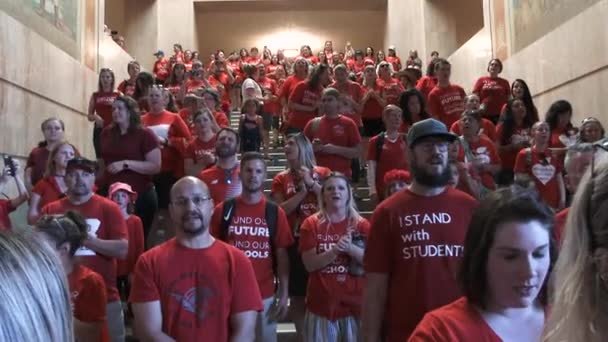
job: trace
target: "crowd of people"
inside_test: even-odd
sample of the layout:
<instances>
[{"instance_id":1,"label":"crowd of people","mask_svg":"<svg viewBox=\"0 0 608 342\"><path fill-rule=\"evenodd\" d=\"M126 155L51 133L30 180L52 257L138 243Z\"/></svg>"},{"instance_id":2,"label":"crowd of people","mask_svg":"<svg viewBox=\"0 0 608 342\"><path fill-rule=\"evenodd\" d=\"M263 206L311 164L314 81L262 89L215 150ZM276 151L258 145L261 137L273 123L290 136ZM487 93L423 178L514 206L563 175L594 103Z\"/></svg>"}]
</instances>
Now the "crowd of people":
<instances>
[{"instance_id":1,"label":"crowd of people","mask_svg":"<svg viewBox=\"0 0 608 342\"><path fill-rule=\"evenodd\" d=\"M40 124L44 140L32 149L22 176L19 162L6 157L0 187L14 179L20 195L0 202L1 275L32 286L0 287L0 312L42 298L0 325L1 340L125 341L125 316L133 316L133 333L140 341L277 341L277 322L288 319L294 323L300 341L602 341L608 338L602 306L606 293L605 192L608 164L600 159L608 149L601 121L590 116L577 127L572 121L574 107L566 99L553 102L541 120L526 81L501 79L502 61L493 58L470 92L450 81L451 64L434 51L425 67L414 49L403 62L395 50L354 49L349 42L341 52L329 40L317 55L306 45L294 59L264 47L225 53L219 49L206 62L176 43L171 57L159 50L151 73L142 70L137 60L127 64L129 78L118 82L111 69L100 69L98 90L91 95L88 113L96 159L88 159L65 136L65 123L51 116ZM8 213L28 201L27 219L35 234L13 233ZM271 145L282 146L287 166L266 185ZM376 207L369 221L356 208L363 176L369 187L368 197ZM150 245L151 230L169 229L175 236L157 246ZM58 322L33 330L27 323ZM238 116L238 129L230 128L230 117Z\"/></svg>"}]
</instances>

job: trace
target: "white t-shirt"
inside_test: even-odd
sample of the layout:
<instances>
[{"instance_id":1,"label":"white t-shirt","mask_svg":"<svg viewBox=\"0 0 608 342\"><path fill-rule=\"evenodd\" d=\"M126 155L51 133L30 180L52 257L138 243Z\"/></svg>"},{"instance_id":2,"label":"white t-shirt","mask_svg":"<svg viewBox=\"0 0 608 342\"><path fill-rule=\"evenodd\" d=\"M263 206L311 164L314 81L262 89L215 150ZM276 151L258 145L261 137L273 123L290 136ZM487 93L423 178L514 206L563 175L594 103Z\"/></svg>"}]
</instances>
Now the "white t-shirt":
<instances>
[{"instance_id":1,"label":"white t-shirt","mask_svg":"<svg viewBox=\"0 0 608 342\"><path fill-rule=\"evenodd\" d=\"M259 100L263 98L262 90L258 83L254 80L252 78L248 78L243 82L242 87L242 96L243 102L248 99L253 98L258 99L263 105L263 101ZM247 96L246 91L247 89L251 89L252 87L254 90L254 96Z\"/></svg>"}]
</instances>

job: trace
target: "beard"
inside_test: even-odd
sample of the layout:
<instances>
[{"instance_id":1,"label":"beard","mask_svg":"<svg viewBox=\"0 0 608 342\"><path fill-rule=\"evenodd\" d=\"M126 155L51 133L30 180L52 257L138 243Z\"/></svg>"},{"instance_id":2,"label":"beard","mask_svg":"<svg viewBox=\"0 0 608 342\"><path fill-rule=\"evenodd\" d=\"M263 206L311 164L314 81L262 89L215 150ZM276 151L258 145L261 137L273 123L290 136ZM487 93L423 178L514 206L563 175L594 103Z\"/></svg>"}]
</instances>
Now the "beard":
<instances>
[{"instance_id":1,"label":"beard","mask_svg":"<svg viewBox=\"0 0 608 342\"><path fill-rule=\"evenodd\" d=\"M429 187L441 187L445 186L449 183L451 176L451 170L446 163L443 169L440 174L432 174L426 171L424 167L420 166L415 158L413 158L410 165L410 170L416 182L422 185Z\"/></svg>"},{"instance_id":2,"label":"beard","mask_svg":"<svg viewBox=\"0 0 608 342\"><path fill-rule=\"evenodd\" d=\"M234 147L223 144L216 146L216 155L220 158L225 158L234 156L236 153L236 147L235 145Z\"/></svg>"},{"instance_id":3,"label":"beard","mask_svg":"<svg viewBox=\"0 0 608 342\"><path fill-rule=\"evenodd\" d=\"M183 232L187 235L191 237L199 236L208 230L208 221L206 224L202 214L193 212L191 212L183 215L181 223L181 227ZM198 220L200 223L195 225L190 223L191 217L193 215L198 216Z\"/></svg>"},{"instance_id":4,"label":"beard","mask_svg":"<svg viewBox=\"0 0 608 342\"><path fill-rule=\"evenodd\" d=\"M71 195L80 196L85 196L91 193L91 189L89 189L86 185L82 184L76 184L68 190Z\"/></svg>"}]
</instances>

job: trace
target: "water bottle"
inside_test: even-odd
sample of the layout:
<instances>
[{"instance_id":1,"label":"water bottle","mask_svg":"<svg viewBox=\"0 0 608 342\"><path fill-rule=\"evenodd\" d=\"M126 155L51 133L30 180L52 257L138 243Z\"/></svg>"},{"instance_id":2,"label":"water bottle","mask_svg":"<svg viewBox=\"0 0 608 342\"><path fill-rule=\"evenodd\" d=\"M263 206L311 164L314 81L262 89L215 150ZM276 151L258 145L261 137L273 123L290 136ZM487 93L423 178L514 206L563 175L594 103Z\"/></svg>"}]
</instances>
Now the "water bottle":
<instances>
[{"instance_id":1,"label":"water bottle","mask_svg":"<svg viewBox=\"0 0 608 342\"><path fill-rule=\"evenodd\" d=\"M349 266L349 275L359 277L364 275L364 272L363 265L357 261L353 258L351 258ZM358 247L365 249L365 240L363 235L358 233L354 233L352 237L352 244L353 244Z\"/></svg>"}]
</instances>

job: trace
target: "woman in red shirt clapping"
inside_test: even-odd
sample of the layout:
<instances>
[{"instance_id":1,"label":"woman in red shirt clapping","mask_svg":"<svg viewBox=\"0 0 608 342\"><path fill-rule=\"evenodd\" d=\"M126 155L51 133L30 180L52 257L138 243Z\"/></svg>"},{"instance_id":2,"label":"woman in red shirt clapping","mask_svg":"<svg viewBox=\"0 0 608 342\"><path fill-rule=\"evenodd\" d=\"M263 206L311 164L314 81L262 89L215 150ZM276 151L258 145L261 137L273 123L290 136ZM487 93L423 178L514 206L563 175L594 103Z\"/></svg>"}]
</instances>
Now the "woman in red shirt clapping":
<instances>
[{"instance_id":1,"label":"woman in red shirt clapping","mask_svg":"<svg viewBox=\"0 0 608 342\"><path fill-rule=\"evenodd\" d=\"M557 255L552 237L553 223L553 213L538 197L536 193L526 189L513 187L501 189L488 195L472 217L464 243L464 256L461 266L459 278L464 293L463 297L445 306L426 314L409 339L410 342L457 341L479 342L520 341L540 341L542 336L548 302L547 285L550 271ZM566 341L584 341L578 339Z\"/></svg>"},{"instance_id":2,"label":"woman in red shirt clapping","mask_svg":"<svg viewBox=\"0 0 608 342\"><path fill-rule=\"evenodd\" d=\"M309 273L306 301L306 313L304 323L304 342L321 341L357 341L360 335L360 317L363 289L365 282L362 263L366 240L368 236L370 226L368 221L360 216L355 208L351 187L347 178L339 173L333 173L324 181L319 198L319 212L307 218L301 225L299 246L303 262Z\"/></svg>"}]
</instances>

